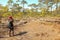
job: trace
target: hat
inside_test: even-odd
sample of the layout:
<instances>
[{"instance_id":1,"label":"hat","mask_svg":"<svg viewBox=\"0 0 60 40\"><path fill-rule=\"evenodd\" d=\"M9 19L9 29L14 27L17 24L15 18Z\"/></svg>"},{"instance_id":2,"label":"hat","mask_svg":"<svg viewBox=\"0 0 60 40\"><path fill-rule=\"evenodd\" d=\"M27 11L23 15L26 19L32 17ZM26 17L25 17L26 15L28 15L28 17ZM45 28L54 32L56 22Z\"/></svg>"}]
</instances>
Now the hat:
<instances>
[{"instance_id":1,"label":"hat","mask_svg":"<svg viewBox=\"0 0 60 40\"><path fill-rule=\"evenodd\" d=\"M12 19L12 16L9 16L10 19Z\"/></svg>"}]
</instances>

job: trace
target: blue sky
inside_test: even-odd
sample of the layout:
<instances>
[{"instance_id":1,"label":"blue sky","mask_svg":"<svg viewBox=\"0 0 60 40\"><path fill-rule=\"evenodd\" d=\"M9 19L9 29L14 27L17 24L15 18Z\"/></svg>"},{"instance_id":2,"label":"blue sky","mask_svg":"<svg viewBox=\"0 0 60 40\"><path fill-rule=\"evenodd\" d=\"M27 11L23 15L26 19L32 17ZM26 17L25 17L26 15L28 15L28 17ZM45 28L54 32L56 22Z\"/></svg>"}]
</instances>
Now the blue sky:
<instances>
[{"instance_id":1,"label":"blue sky","mask_svg":"<svg viewBox=\"0 0 60 40\"><path fill-rule=\"evenodd\" d=\"M38 3L38 0L25 0L29 3L27 4ZM8 0L0 0L0 4L6 5ZM14 1L15 1L16 0L14 0Z\"/></svg>"},{"instance_id":2,"label":"blue sky","mask_svg":"<svg viewBox=\"0 0 60 40\"><path fill-rule=\"evenodd\" d=\"M34 3L38 4L38 0L26 0L28 3L29 4L25 5L25 8L29 8L28 7L27 5L31 4ZM0 0L0 4L5 5L3 6L7 5L7 1L9 0ZM56 6L54 4L52 7L53 9L52 10L55 10L56 8ZM17 0L13 0L15 1ZM51 10L51 8L49 9ZM60 6L60 3L59 4Z\"/></svg>"},{"instance_id":3,"label":"blue sky","mask_svg":"<svg viewBox=\"0 0 60 40\"><path fill-rule=\"evenodd\" d=\"M29 3L26 5L25 4L25 8L31 8L27 6L27 5L34 3L38 4L38 0L25 0ZM4 5L3 6L7 5L8 0L0 0L0 4ZM15 2L17 0L12 0Z\"/></svg>"},{"instance_id":4,"label":"blue sky","mask_svg":"<svg viewBox=\"0 0 60 40\"><path fill-rule=\"evenodd\" d=\"M0 4L6 5L8 0L0 0Z\"/></svg>"}]
</instances>

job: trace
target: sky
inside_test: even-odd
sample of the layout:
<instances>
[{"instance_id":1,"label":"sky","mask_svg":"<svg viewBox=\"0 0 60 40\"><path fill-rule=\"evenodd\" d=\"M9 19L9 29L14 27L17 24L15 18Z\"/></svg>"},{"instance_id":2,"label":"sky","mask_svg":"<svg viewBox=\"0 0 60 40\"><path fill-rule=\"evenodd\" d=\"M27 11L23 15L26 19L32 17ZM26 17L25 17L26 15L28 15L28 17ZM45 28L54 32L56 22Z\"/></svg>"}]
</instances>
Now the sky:
<instances>
[{"instance_id":1,"label":"sky","mask_svg":"<svg viewBox=\"0 0 60 40\"><path fill-rule=\"evenodd\" d=\"M38 0L25 0L29 3L27 4L38 3ZM0 4L4 5L5 6L6 5L8 0L0 0ZM13 0L15 1L17 0Z\"/></svg>"},{"instance_id":2,"label":"sky","mask_svg":"<svg viewBox=\"0 0 60 40\"><path fill-rule=\"evenodd\" d=\"M26 5L25 4L25 8L29 8L30 10L30 7L26 6L33 3L38 4L38 0L25 0L29 3ZM4 5L3 6L7 5L8 0L0 0L0 4ZM12 0L15 2L17 0Z\"/></svg>"},{"instance_id":3,"label":"sky","mask_svg":"<svg viewBox=\"0 0 60 40\"><path fill-rule=\"evenodd\" d=\"M25 8L29 8L30 7L26 6L33 3L38 4L38 0L25 0L29 3L26 5L25 4ZM7 1L9 0L0 0L0 4L4 5L3 6L7 5ZM56 8L55 3L52 7L53 9L52 10L55 10ZM13 0L15 1L17 0ZM51 8L49 9L51 10ZM59 4L60 4L60 3L59 2Z\"/></svg>"},{"instance_id":4,"label":"sky","mask_svg":"<svg viewBox=\"0 0 60 40\"><path fill-rule=\"evenodd\" d=\"M5 5L6 5L8 0L0 0L0 4Z\"/></svg>"}]
</instances>

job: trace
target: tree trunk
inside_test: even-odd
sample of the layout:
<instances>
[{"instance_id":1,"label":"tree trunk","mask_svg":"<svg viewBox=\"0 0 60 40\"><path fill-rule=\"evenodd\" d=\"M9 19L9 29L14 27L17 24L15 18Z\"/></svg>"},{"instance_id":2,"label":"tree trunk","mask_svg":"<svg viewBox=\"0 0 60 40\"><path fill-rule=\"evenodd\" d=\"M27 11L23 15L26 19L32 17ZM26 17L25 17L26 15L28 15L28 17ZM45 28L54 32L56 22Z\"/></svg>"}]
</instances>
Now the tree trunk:
<instances>
[{"instance_id":1,"label":"tree trunk","mask_svg":"<svg viewBox=\"0 0 60 40\"><path fill-rule=\"evenodd\" d=\"M46 0L47 8L47 15L49 12L48 11L49 7L48 6L48 1L50 0Z\"/></svg>"},{"instance_id":2,"label":"tree trunk","mask_svg":"<svg viewBox=\"0 0 60 40\"><path fill-rule=\"evenodd\" d=\"M58 5L58 0L57 0L56 5L56 14L58 13L58 9L57 11Z\"/></svg>"}]
</instances>

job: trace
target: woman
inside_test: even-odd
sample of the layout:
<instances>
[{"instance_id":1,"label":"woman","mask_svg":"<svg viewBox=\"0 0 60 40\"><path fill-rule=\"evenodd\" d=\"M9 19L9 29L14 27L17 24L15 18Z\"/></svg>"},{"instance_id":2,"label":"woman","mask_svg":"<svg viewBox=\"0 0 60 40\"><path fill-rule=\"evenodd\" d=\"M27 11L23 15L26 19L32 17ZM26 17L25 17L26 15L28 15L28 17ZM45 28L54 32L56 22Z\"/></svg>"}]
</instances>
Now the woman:
<instances>
[{"instance_id":1,"label":"woman","mask_svg":"<svg viewBox=\"0 0 60 40\"><path fill-rule=\"evenodd\" d=\"M14 36L14 24L13 26L14 19L12 17L11 15L8 19L9 24L8 22L9 34L9 36L13 36L12 35Z\"/></svg>"}]
</instances>

